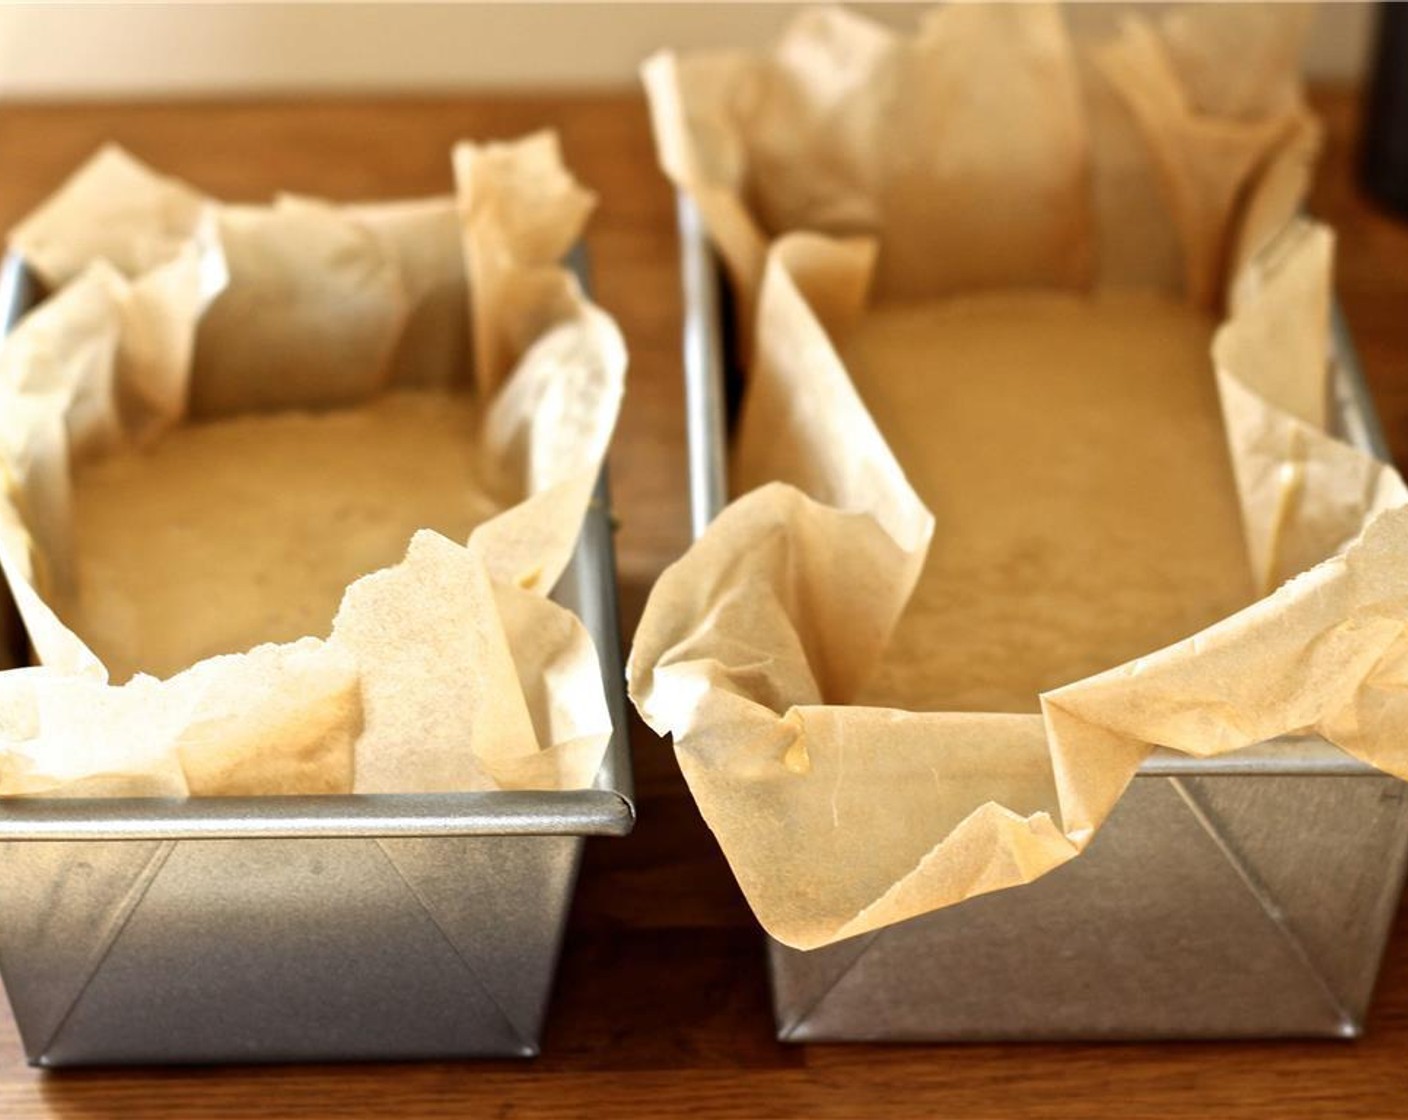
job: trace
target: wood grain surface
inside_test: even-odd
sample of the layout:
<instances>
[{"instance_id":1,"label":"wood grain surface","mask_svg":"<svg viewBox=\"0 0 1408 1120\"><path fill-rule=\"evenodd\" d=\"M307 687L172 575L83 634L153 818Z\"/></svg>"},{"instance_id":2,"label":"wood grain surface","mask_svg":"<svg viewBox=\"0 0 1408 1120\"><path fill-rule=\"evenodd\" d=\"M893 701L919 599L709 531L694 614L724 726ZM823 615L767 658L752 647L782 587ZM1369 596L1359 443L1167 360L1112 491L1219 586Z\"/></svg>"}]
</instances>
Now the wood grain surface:
<instances>
[{"instance_id":1,"label":"wood grain surface","mask_svg":"<svg viewBox=\"0 0 1408 1120\"><path fill-rule=\"evenodd\" d=\"M772 1040L762 939L681 782L668 747L636 724L633 729L641 824L629 840L592 842L588 849L542 1056L534 1062L45 1073L27 1068L9 1011L0 1008L0 1120L63 1118L409 1117L984 1117L1408 1117L1408 926L1392 941L1366 1039L1356 1042L1143 1045L783 1046ZM7 106L0 113L0 226L10 226L100 142L111 139L221 197L258 200L281 188L348 200L438 192L449 188L448 148L459 137L508 137L548 125L561 131L570 165L602 198L590 235L597 298L619 318L631 350L630 389L612 459L625 629L630 633L652 580L688 543L679 341L680 311L671 196L655 168L644 107L636 93L610 95L412 100ZM1354 188L1352 158L1357 109L1351 94L1328 92L1316 98L1328 125L1328 148L1313 207L1339 229L1339 288L1398 462L1408 459L1408 227L1367 205Z\"/></svg>"}]
</instances>

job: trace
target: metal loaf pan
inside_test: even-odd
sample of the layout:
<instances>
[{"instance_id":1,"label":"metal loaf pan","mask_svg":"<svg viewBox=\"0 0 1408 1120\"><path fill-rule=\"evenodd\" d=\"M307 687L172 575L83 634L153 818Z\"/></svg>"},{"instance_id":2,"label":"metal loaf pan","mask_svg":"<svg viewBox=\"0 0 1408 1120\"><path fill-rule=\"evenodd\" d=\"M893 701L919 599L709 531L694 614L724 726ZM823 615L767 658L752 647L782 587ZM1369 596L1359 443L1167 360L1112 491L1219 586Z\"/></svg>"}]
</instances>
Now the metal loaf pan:
<instances>
[{"instance_id":1,"label":"metal loaf pan","mask_svg":"<svg viewBox=\"0 0 1408 1120\"><path fill-rule=\"evenodd\" d=\"M1352 1037L1360 1035L1408 864L1408 810L1403 783L1360 763L1320 737L1295 735L1208 760L1160 750L1151 756L1085 854L1031 885L985 896L820 950L805 953L768 942L777 1036L785 1042L1213 1038L1296 1036ZM743 380L736 357L730 290L693 201L682 194L677 201L685 304L684 359L693 529L699 535L727 501L726 445ZM1342 317L1336 310L1334 327L1335 409L1342 436L1383 458L1387 447Z\"/></svg>"},{"instance_id":2,"label":"metal loaf pan","mask_svg":"<svg viewBox=\"0 0 1408 1120\"><path fill-rule=\"evenodd\" d=\"M634 819L607 482L603 473L572 559L552 597L581 616L595 641L615 730L594 788L577 791L194 799L0 800L0 970L30 1063L43 1066L397 1059L536 1055L585 837L627 835ZM0 272L0 329L8 331L36 296L22 261L10 256ZM580 254L573 264L585 282Z\"/></svg>"}]
</instances>

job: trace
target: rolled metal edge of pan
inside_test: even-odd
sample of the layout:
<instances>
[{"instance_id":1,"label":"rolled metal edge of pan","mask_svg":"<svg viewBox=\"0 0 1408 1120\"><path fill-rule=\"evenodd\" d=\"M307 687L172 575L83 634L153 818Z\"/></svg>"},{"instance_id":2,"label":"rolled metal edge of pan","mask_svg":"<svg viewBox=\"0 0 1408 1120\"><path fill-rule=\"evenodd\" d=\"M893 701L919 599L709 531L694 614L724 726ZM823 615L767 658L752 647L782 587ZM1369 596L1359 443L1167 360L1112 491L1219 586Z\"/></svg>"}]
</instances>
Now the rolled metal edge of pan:
<instances>
[{"instance_id":1,"label":"rolled metal edge of pan","mask_svg":"<svg viewBox=\"0 0 1408 1120\"><path fill-rule=\"evenodd\" d=\"M685 192L677 192L677 214L680 242L683 307L683 348L691 518L693 536L697 539L727 503L726 459L725 351L721 329L720 270L697 206Z\"/></svg>"}]
</instances>

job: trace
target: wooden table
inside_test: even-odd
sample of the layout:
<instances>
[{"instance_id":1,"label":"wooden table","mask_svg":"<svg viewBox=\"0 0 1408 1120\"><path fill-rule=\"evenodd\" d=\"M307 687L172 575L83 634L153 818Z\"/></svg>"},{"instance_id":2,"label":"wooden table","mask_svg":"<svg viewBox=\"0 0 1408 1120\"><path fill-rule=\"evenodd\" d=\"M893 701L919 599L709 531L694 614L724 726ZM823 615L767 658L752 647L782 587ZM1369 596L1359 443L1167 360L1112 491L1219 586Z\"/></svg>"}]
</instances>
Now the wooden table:
<instances>
[{"instance_id":1,"label":"wooden table","mask_svg":"<svg viewBox=\"0 0 1408 1120\"><path fill-rule=\"evenodd\" d=\"M0 1010L0 1118L252 1117L801 1116L1373 1116L1408 1115L1408 928L1391 945L1367 1039L1354 1043L885 1047L780 1045L772 1039L761 936L682 784L668 747L637 724L633 728L641 823L632 838L590 843L542 1058L533 1062L42 1074L27 1068L9 1011ZM629 635L653 579L688 543L679 348L680 312L671 195L655 168L644 107L635 93L590 96L6 107L0 117L0 225L9 226L103 140L116 139L156 165L230 199L260 199L279 187L342 199L412 195L449 189L448 147L459 137L508 137L547 125L560 129L571 166L603 199L591 232L597 298L619 318L631 348L630 388L612 460L618 514L624 624ZM1408 227L1374 211L1354 191L1351 156L1357 109L1351 96L1329 92L1317 98L1328 124L1328 150L1313 206L1340 231L1340 289L1399 463L1408 459Z\"/></svg>"}]
</instances>

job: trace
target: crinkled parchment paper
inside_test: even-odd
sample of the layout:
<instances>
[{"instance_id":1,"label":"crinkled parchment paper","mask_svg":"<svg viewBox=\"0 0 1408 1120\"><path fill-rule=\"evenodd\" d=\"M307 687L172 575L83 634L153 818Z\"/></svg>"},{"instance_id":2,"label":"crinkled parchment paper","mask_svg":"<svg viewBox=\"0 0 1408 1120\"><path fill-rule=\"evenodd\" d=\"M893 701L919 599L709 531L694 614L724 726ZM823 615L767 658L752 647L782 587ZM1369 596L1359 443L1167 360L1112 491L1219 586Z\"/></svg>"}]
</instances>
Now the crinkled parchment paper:
<instances>
[{"instance_id":1,"label":"crinkled parchment paper","mask_svg":"<svg viewBox=\"0 0 1408 1120\"><path fill-rule=\"evenodd\" d=\"M771 55L656 56L645 71L663 167L700 206L729 271L754 345L733 473L747 489L655 587L636 637L630 668L632 694L647 723L670 735L691 788L763 926L789 946L815 948L985 892L1028 882L1080 853L1156 745L1206 757L1293 732L1315 731L1378 767L1408 777L1408 512L1399 475L1328 432L1331 233L1297 216L1318 134L1300 98L1296 69L1305 11L1286 7L1188 5L1147 20L1104 9L958 4L935 12L908 39L839 9L803 14ZM852 704L877 665L920 572L935 525L861 401L833 342L872 299L939 298L997 288L1095 288L1150 288L1223 315L1212 352L1251 567L1264 598L1182 642L1040 696L1040 714L899 711Z\"/></svg>"},{"instance_id":2,"label":"crinkled parchment paper","mask_svg":"<svg viewBox=\"0 0 1408 1120\"><path fill-rule=\"evenodd\" d=\"M53 293L0 345L0 558L39 664L0 673L0 793L36 795L227 795L577 788L591 784L612 730L594 646L576 616L545 598L570 558L615 421L627 362L619 331L558 262L580 235L593 201L563 168L555 136L539 134L517 142L455 148L456 196L353 207L285 195L269 206L221 205L112 147L100 152L11 234L11 242ZM480 400L482 481L500 511L461 543L425 530L413 536L404 560L349 585L330 634L205 660L163 681L140 675L121 687L55 610L73 578L69 472L83 459L156 441L175 424L251 411L351 405L399 385L474 391Z\"/></svg>"}]
</instances>

